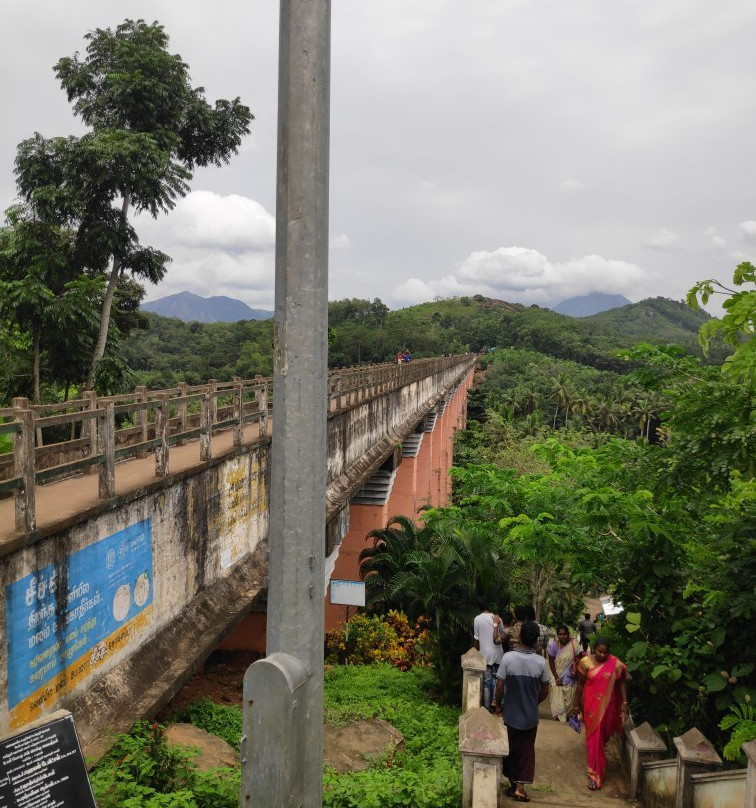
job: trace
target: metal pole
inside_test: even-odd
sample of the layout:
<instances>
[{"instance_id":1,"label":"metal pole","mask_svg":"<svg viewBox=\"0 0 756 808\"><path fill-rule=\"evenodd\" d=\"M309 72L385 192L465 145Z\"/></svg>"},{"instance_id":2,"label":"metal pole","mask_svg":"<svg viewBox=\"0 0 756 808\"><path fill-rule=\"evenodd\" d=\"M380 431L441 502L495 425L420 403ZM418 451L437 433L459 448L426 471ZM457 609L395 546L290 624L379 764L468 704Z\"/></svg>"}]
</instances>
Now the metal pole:
<instances>
[{"instance_id":1,"label":"metal pole","mask_svg":"<svg viewBox=\"0 0 756 808\"><path fill-rule=\"evenodd\" d=\"M320 807L322 803L324 587L327 391L327 294L330 54L330 0L281 0L280 21L278 152L275 313L275 347L267 646L268 657L252 665L245 677L245 710L253 702L244 730L251 760L249 777L243 773L241 805L253 803L255 808ZM289 712L290 722L269 706L278 703ZM274 738L284 748L270 749ZM279 730L289 726L288 739Z\"/></svg>"}]
</instances>

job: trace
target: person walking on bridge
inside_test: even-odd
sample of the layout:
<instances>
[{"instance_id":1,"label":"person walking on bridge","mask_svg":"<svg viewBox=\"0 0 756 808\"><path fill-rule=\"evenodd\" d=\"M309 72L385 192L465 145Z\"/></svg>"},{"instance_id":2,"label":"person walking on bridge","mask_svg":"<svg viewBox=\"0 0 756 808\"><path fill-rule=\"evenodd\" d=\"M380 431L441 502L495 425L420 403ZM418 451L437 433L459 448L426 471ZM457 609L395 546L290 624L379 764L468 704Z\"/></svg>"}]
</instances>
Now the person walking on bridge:
<instances>
[{"instance_id":1,"label":"person walking on bridge","mask_svg":"<svg viewBox=\"0 0 756 808\"><path fill-rule=\"evenodd\" d=\"M539 625L533 621L527 621L522 624L518 649L505 654L498 670L496 688L495 702L501 702L509 743L509 754L504 763L504 772L510 783L507 795L519 802L530 802L525 789L525 784L533 784L535 772L535 742L538 725L538 704L547 698L549 690L549 677L544 659L533 650L539 636Z\"/></svg>"}]
</instances>

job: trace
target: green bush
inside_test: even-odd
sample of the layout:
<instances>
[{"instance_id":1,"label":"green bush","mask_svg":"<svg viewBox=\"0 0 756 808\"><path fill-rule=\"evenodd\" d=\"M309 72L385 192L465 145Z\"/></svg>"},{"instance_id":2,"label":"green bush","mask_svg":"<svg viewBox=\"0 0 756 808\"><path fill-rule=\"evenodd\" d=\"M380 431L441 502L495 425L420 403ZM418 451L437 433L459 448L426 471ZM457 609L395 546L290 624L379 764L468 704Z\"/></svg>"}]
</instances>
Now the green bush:
<instances>
[{"instance_id":1,"label":"green bush","mask_svg":"<svg viewBox=\"0 0 756 808\"><path fill-rule=\"evenodd\" d=\"M461 800L461 765L458 752L458 710L437 704L431 697L439 685L433 669L417 667L406 673L388 664L359 666L335 666L325 673L324 693L326 721L337 725L364 718L380 717L395 726L405 737L405 750L396 754L391 761L379 759L366 771L340 774L328 768L324 774L323 808L392 808L397 805L418 808L458 808ZM139 721L130 734L118 736L111 750L92 771L91 779L99 808L237 808L240 790L240 767L201 773L191 762L191 753L166 744L163 726ZM206 698L192 703L178 716L236 745L241 733L242 709L214 703Z\"/></svg>"},{"instance_id":2,"label":"green bush","mask_svg":"<svg viewBox=\"0 0 756 808\"><path fill-rule=\"evenodd\" d=\"M175 717L177 721L187 721L202 729L219 737L235 748L239 748L240 741L242 734L242 712L238 707L217 704L208 698L202 698L191 703Z\"/></svg>"},{"instance_id":3,"label":"green bush","mask_svg":"<svg viewBox=\"0 0 756 808\"><path fill-rule=\"evenodd\" d=\"M93 770L90 779L99 808L237 808L240 788L240 773L238 769L219 769L209 772L199 772L192 762L192 753L170 745L166 742L164 726L141 721L136 723L131 733L118 736L112 748Z\"/></svg>"}]
</instances>

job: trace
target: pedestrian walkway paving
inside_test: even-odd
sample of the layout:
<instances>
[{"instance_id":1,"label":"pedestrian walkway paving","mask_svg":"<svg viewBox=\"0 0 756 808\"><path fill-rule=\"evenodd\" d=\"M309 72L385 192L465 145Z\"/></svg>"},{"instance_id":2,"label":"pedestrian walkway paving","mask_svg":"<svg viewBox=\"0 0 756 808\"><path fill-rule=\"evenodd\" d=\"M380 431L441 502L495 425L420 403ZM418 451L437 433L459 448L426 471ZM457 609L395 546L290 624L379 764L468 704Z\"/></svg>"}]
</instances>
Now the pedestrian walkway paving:
<instances>
[{"instance_id":1,"label":"pedestrian walkway paving","mask_svg":"<svg viewBox=\"0 0 756 808\"><path fill-rule=\"evenodd\" d=\"M547 701L541 705L541 716L536 741L536 767L535 782L526 788L532 804L554 808L630 808L638 804L628 800L628 787L620 767L618 740L612 740L607 747L608 770L604 786L600 791L589 791L587 787L585 737L583 733L578 734L566 724L553 721L546 706ZM498 804L504 808L516 805L515 800L506 796L502 787Z\"/></svg>"},{"instance_id":2,"label":"pedestrian walkway paving","mask_svg":"<svg viewBox=\"0 0 756 808\"><path fill-rule=\"evenodd\" d=\"M41 530L63 523L101 504L98 494L98 474L81 474L59 481L36 487L37 530ZM155 474L155 454L149 454L143 458L130 458L115 465L116 496L139 490L144 485L161 480ZM206 464L200 460L200 441L194 440L182 445L172 446L170 450L170 473L177 473ZM13 547L22 537L21 533L15 530L14 501L12 497L0 500L0 554L5 543ZM212 455L216 457L233 449L233 433L229 430L212 436ZM259 437L259 423L252 423L244 428L243 443L247 445Z\"/></svg>"}]
</instances>

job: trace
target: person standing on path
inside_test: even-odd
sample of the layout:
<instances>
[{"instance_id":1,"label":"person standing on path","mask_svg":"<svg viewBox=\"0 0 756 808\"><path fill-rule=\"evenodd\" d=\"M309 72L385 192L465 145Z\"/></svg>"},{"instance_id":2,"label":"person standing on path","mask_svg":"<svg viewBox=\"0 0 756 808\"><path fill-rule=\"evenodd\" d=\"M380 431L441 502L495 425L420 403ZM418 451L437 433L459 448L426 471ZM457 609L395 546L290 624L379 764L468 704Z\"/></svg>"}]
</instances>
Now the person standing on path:
<instances>
[{"instance_id":1,"label":"person standing on path","mask_svg":"<svg viewBox=\"0 0 756 808\"><path fill-rule=\"evenodd\" d=\"M533 650L540 633L538 624L533 621L526 621L521 626L518 649L505 654L498 670L494 703L501 702L509 743L509 754L504 763L504 772L511 784L505 793L519 802L530 802L524 786L533 782L535 773L535 742L538 725L538 704L547 698L549 690L549 677L545 660Z\"/></svg>"},{"instance_id":2,"label":"person standing on path","mask_svg":"<svg viewBox=\"0 0 756 808\"><path fill-rule=\"evenodd\" d=\"M548 663L554 678L550 691L550 701L552 714L555 720L565 722L571 714L577 685L577 667L581 654L580 647L570 635L568 627L564 623L557 628L557 639L551 641L547 650Z\"/></svg>"},{"instance_id":3,"label":"person standing on path","mask_svg":"<svg viewBox=\"0 0 756 808\"><path fill-rule=\"evenodd\" d=\"M494 633L501 620L488 609L488 600L484 597L478 598L478 604L481 611L473 620L474 647L481 653L485 660L486 666L483 678L483 706L490 712L495 710L492 705L497 671L503 655L502 647L494 643Z\"/></svg>"},{"instance_id":4,"label":"person standing on path","mask_svg":"<svg viewBox=\"0 0 756 808\"><path fill-rule=\"evenodd\" d=\"M626 681L627 669L624 663L610 653L609 639L598 636L593 645L593 653L582 658L578 667L579 679L575 706L572 713L577 713L581 704L585 729L587 760L588 788L593 791L602 788L606 768L605 745L612 736L621 732L623 722L628 718L629 710Z\"/></svg>"},{"instance_id":5,"label":"person standing on path","mask_svg":"<svg viewBox=\"0 0 756 808\"><path fill-rule=\"evenodd\" d=\"M583 651L587 653L590 636L595 633L596 629L595 623L591 619L590 613L584 613L584 619L578 625L578 629L580 636L581 643Z\"/></svg>"}]
</instances>

